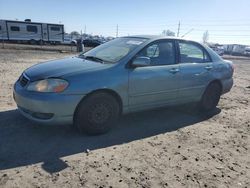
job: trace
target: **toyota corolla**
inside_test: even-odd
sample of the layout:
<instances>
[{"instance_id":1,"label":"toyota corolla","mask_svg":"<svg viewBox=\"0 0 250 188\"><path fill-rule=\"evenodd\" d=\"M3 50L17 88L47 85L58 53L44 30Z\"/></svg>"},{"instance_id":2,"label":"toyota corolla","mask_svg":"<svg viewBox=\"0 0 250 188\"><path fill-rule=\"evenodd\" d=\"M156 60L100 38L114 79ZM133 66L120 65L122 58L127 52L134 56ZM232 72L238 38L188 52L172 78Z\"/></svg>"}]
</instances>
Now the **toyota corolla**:
<instances>
[{"instance_id":1,"label":"toyota corolla","mask_svg":"<svg viewBox=\"0 0 250 188\"><path fill-rule=\"evenodd\" d=\"M78 130L91 134L99 134L108 131L112 126L117 118L122 114L166 106L183 104L192 102L197 103L200 109L204 111L211 111L216 107L222 94L229 92L233 84L233 64L229 61L224 60L212 50L206 46L196 42L177 38L171 38L159 36L131 36L129 37L121 37L101 45L89 51L73 57L46 62L35 65L25 70L17 81L14 86L14 98L21 113L29 119L42 124L72 124L78 128Z\"/></svg>"}]
</instances>

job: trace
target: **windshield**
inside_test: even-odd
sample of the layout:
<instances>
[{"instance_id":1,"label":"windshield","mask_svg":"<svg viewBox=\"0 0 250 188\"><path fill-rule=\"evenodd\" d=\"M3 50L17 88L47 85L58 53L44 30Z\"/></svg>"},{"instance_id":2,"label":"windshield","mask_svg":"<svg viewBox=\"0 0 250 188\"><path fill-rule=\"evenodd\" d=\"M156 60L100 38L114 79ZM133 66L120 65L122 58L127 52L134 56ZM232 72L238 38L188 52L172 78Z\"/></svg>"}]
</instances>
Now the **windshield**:
<instances>
[{"instance_id":1,"label":"windshield","mask_svg":"<svg viewBox=\"0 0 250 188\"><path fill-rule=\"evenodd\" d=\"M138 38L132 38L127 37L123 38L118 38L106 43L99 46L87 52L80 54L79 57L84 58L90 58L93 60L102 60L104 64L105 63L115 63L119 61L120 60L147 40L148 39Z\"/></svg>"}]
</instances>

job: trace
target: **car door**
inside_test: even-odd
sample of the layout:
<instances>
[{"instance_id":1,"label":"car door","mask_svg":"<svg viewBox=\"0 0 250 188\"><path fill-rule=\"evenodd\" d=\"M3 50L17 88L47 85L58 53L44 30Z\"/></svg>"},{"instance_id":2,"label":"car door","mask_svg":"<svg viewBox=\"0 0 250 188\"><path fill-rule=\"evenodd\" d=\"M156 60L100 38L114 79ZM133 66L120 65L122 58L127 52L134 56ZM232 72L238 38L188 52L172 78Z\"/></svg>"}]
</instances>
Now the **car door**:
<instances>
[{"instance_id":1,"label":"car door","mask_svg":"<svg viewBox=\"0 0 250 188\"><path fill-rule=\"evenodd\" d=\"M180 100L184 102L191 102L200 100L200 96L201 97L204 90L207 85L211 80L211 72L213 68L213 64L209 55L205 48L198 44L199 43L183 41L179 41L178 43L179 49L180 81L180 96Z\"/></svg>"},{"instance_id":2,"label":"car door","mask_svg":"<svg viewBox=\"0 0 250 188\"><path fill-rule=\"evenodd\" d=\"M175 103L178 97L179 81L180 77L179 72L179 66L176 62L176 51L175 42L170 40L165 40L152 43L146 47L135 56L138 57L146 57L150 58L150 65L142 67L136 67L129 70L129 87L128 89L130 110L146 109L147 108L162 106L169 104Z\"/></svg>"}]
</instances>

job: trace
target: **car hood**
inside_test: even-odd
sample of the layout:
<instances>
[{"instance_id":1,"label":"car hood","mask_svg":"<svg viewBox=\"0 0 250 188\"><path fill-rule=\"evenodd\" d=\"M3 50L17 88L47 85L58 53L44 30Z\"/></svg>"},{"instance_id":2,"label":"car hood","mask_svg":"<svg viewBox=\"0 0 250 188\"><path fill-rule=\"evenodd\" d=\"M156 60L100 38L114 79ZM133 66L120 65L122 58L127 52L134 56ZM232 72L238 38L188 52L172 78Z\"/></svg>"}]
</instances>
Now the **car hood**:
<instances>
[{"instance_id":1,"label":"car hood","mask_svg":"<svg viewBox=\"0 0 250 188\"><path fill-rule=\"evenodd\" d=\"M109 67L107 64L100 64L102 63L87 60L76 57L69 57L71 58L60 59L37 64L27 69L26 69L24 73L28 76L31 81L48 78L55 77L61 77L65 75L70 74L77 72L86 72L90 71L97 70Z\"/></svg>"}]
</instances>

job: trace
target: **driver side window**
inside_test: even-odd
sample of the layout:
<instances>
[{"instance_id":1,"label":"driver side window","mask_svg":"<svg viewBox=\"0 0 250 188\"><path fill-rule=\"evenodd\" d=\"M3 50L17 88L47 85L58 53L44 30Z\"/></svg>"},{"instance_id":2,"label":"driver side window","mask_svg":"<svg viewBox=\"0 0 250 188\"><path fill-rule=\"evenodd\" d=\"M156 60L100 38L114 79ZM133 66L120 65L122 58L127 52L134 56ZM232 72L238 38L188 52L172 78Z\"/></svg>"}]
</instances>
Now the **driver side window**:
<instances>
[{"instance_id":1,"label":"driver side window","mask_svg":"<svg viewBox=\"0 0 250 188\"><path fill-rule=\"evenodd\" d=\"M155 44L153 45L148 47L146 51L146 56L151 58L156 57L160 56L159 55L159 48L157 44Z\"/></svg>"},{"instance_id":2,"label":"driver side window","mask_svg":"<svg viewBox=\"0 0 250 188\"><path fill-rule=\"evenodd\" d=\"M171 41L161 41L152 44L143 49L137 56L138 57L146 57L150 58L151 63L150 64L151 66L164 65L170 65L175 64L175 50L174 43Z\"/></svg>"}]
</instances>

